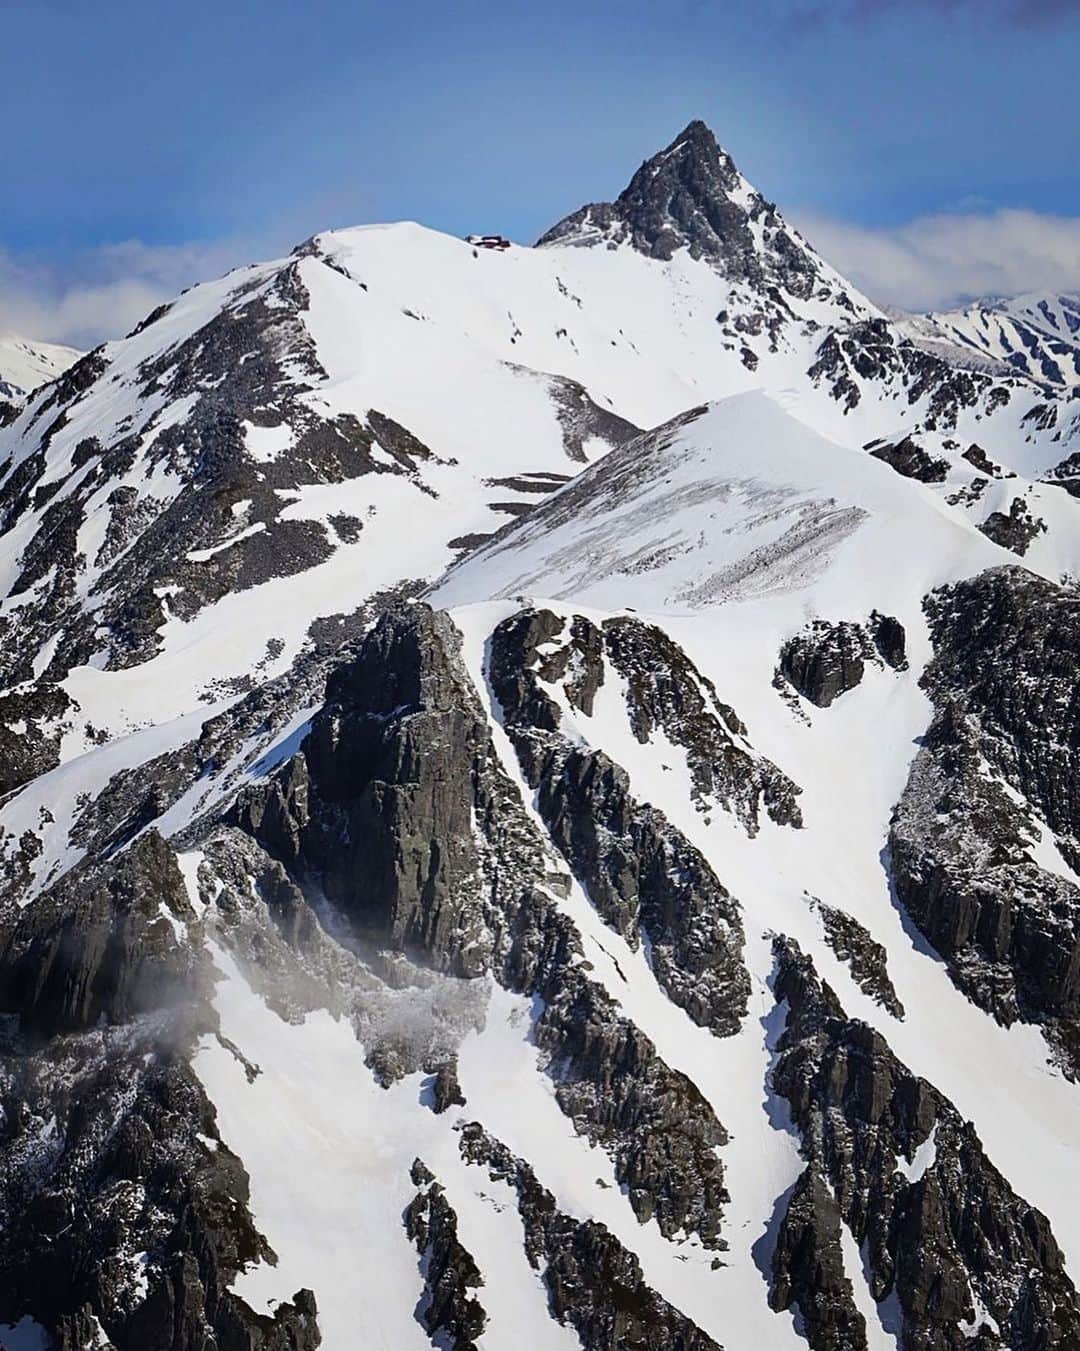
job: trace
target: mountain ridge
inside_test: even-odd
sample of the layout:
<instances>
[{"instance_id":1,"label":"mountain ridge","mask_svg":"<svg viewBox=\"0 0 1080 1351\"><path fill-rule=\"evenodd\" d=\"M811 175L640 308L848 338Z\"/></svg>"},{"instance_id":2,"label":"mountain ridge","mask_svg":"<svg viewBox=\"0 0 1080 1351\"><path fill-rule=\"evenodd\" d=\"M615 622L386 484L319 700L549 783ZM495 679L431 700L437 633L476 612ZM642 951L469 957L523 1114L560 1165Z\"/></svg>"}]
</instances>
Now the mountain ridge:
<instances>
[{"instance_id":1,"label":"mountain ridge","mask_svg":"<svg viewBox=\"0 0 1080 1351\"><path fill-rule=\"evenodd\" d=\"M585 1347L1041 1350L1080 1342L1075 1147L1080 1001L1076 980L1078 758L1069 660L1076 643L1080 426L1067 397L1019 372L973 371L920 346L838 277L747 183L701 123L640 168L618 202L574 212L531 249L487 250L409 223L318 233L289 255L193 288L32 395L0 435L0 1117L1 1336L60 1351L309 1351L375 1344L412 1348Z\"/></svg>"},{"instance_id":2,"label":"mountain ridge","mask_svg":"<svg viewBox=\"0 0 1080 1351\"><path fill-rule=\"evenodd\" d=\"M83 355L75 349L59 345L32 341L11 333L0 332L0 427L13 418L18 404L37 387L55 379Z\"/></svg>"},{"instance_id":3,"label":"mountain ridge","mask_svg":"<svg viewBox=\"0 0 1080 1351\"><path fill-rule=\"evenodd\" d=\"M955 352L958 360L981 358L997 363L998 369L1016 371L1045 386L1071 391L1080 381L1080 295L1066 292L1056 295L1048 292L1022 294L1014 297L978 299L957 310L903 318L900 322L917 342L939 345Z\"/></svg>"}]
</instances>

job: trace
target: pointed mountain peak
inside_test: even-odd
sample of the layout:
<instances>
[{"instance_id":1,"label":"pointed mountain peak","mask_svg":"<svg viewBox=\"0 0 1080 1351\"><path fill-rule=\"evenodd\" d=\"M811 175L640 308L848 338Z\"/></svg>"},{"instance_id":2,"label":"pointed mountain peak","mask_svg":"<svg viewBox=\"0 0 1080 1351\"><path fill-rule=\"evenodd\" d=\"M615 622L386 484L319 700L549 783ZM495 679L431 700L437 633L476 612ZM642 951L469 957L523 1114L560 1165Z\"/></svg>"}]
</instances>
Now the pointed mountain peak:
<instances>
[{"instance_id":1,"label":"pointed mountain peak","mask_svg":"<svg viewBox=\"0 0 1080 1351\"><path fill-rule=\"evenodd\" d=\"M682 143L688 143L700 146L706 149L716 150L719 148L714 134L709 126L701 119L694 119L688 124L667 149L671 150Z\"/></svg>"},{"instance_id":2,"label":"pointed mountain peak","mask_svg":"<svg viewBox=\"0 0 1080 1351\"><path fill-rule=\"evenodd\" d=\"M649 164L680 151L685 158L702 156L710 160L724 159L731 164L730 158L717 141L712 129L702 120L696 119L690 122L665 150L658 153Z\"/></svg>"},{"instance_id":3,"label":"pointed mountain peak","mask_svg":"<svg viewBox=\"0 0 1080 1351\"><path fill-rule=\"evenodd\" d=\"M539 246L561 245L618 247L627 244L648 257L666 261L685 248L694 259L703 259L732 283L744 283L759 291L775 286L800 299L807 299L823 282L822 261L786 225L779 213L741 174L730 156L718 143L712 130L701 120L694 120L665 148L643 163L614 203L589 203L551 228L537 241Z\"/></svg>"},{"instance_id":4,"label":"pointed mountain peak","mask_svg":"<svg viewBox=\"0 0 1080 1351\"><path fill-rule=\"evenodd\" d=\"M637 250L655 258L668 259L680 248L687 247L694 256L718 260L746 245L746 239L736 242L732 237L753 205L772 210L742 177L728 154L720 147L711 129L702 120L694 120L665 148L643 163L614 203L591 203L557 224L538 241L541 246L554 243L619 243L628 239Z\"/></svg>"}]
</instances>

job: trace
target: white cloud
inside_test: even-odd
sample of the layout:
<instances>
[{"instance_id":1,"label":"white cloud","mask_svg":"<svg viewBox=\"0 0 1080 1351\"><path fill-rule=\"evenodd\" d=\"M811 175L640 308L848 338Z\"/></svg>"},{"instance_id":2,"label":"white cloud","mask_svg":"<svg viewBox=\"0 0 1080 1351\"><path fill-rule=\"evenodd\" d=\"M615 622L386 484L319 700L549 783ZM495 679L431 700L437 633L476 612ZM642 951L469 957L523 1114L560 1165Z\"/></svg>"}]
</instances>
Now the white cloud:
<instances>
[{"instance_id":1,"label":"white cloud","mask_svg":"<svg viewBox=\"0 0 1080 1351\"><path fill-rule=\"evenodd\" d=\"M790 212L792 221L828 261L875 301L911 310L942 309L981 296L1015 295L1030 291L1080 291L1080 218L1049 215L1026 210L980 210L959 202L957 208L892 226L864 227L810 212ZM285 253L297 237L274 234L157 247L135 240L106 245L66 258L62 267L38 257L0 253L0 330L85 348L128 332L156 306L195 282L218 276L238 265Z\"/></svg>"},{"instance_id":2,"label":"white cloud","mask_svg":"<svg viewBox=\"0 0 1080 1351\"><path fill-rule=\"evenodd\" d=\"M1027 210L1001 209L992 212L960 211L924 216L896 226L862 227L811 213L792 213L793 223L828 261L876 302L912 310L944 309L977 297L1016 295L1032 291L1080 291L1080 218L1042 214Z\"/></svg>"},{"instance_id":3,"label":"white cloud","mask_svg":"<svg viewBox=\"0 0 1080 1351\"><path fill-rule=\"evenodd\" d=\"M88 348L105 339L119 337L129 331L156 306L196 282L220 275L235 266L267 257L288 248L279 240L264 237L151 247L137 239L105 245L66 258L62 268L41 257L0 253L0 332L8 331L32 338Z\"/></svg>"}]
</instances>

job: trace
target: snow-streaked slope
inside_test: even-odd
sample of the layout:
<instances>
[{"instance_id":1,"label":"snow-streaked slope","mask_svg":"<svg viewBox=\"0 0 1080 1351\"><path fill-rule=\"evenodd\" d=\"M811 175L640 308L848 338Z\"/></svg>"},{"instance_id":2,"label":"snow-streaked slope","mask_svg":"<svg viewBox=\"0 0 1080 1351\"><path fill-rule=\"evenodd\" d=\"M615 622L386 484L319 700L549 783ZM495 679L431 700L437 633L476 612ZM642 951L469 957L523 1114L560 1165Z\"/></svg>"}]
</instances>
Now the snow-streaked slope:
<instances>
[{"instance_id":1,"label":"snow-streaked slope","mask_svg":"<svg viewBox=\"0 0 1080 1351\"><path fill-rule=\"evenodd\" d=\"M783 398L792 414L843 445L861 446L874 437L915 431L928 446L975 441L1010 468L1018 456L1048 468L1062 459L1068 441L1023 421L1046 397L1022 380L1006 381L997 398L976 397L967 408L934 400L936 374L920 380L885 367L873 375L853 367L848 374L860 396L851 406L830 389L828 374L808 376L830 331L842 334L860 322L884 322L873 305L847 284L837 280L835 291L784 298L789 317L775 335L751 322L734 343L727 330L740 313L752 315L757 294L745 281L734 281L684 247L667 260L645 256L628 241L583 247L572 238L555 240L538 249L483 250L411 224L338 231L315 237L312 247L364 289L368 308L357 313L389 325L390 341L360 346L365 371L381 381L408 351L480 349L489 357L581 382L596 402L643 428L654 427L695 405L741 391L761 389ZM836 275L807 245L800 245L827 278ZM445 379L448 386L459 371L454 360ZM899 342L901 330L882 329ZM416 368L398 375L415 381Z\"/></svg>"},{"instance_id":2,"label":"snow-streaked slope","mask_svg":"<svg viewBox=\"0 0 1080 1351\"><path fill-rule=\"evenodd\" d=\"M540 247L487 250L407 222L317 234L290 257L246 268L185 293L130 336L80 362L58 394L43 390L0 437L0 493L11 499L0 547L0 621L5 620L12 678L39 663L87 715L68 724L119 736L148 719L180 717L215 684L283 673L304 647L312 621L347 612L404 581L430 581L467 548L534 504L545 491L640 428L655 427L701 403L760 388L829 441L851 448L909 433L951 467L949 490L970 489L975 475L960 455L972 444L1025 482L996 480L963 508L976 524L1020 498L1047 528L1032 545L1031 560L1048 574L1067 545L1074 505L1061 488L1031 484L1066 459L1077 438L1074 415L1022 378L976 379L918 351L811 249L749 185L701 124L693 124L607 212L600 233L557 227ZM117 668L153 663L148 704ZM671 174L679 189L676 216L649 195ZM79 754L89 743L72 734L62 754ZM705 216L725 225L702 233Z\"/></svg>"},{"instance_id":3,"label":"snow-streaked slope","mask_svg":"<svg viewBox=\"0 0 1080 1351\"><path fill-rule=\"evenodd\" d=\"M918 342L951 349L962 363L965 359L976 364L983 360L997 365L1001 370L1012 370L1046 386L1069 389L1080 383L1080 297L1075 294L1031 293L1012 298L980 301L959 309L904 317L900 324Z\"/></svg>"},{"instance_id":4,"label":"snow-streaked slope","mask_svg":"<svg viewBox=\"0 0 1080 1351\"><path fill-rule=\"evenodd\" d=\"M69 347L30 340L10 334L0 334L0 397L13 398L27 394L41 385L56 378L72 365L82 355L79 351Z\"/></svg>"},{"instance_id":5,"label":"snow-streaked slope","mask_svg":"<svg viewBox=\"0 0 1080 1351\"><path fill-rule=\"evenodd\" d=\"M803 425L763 392L738 395L635 441L565 487L528 518L455 568L433 594L438 603L454 605L497 596L529 595L576 600L611 610L631 603L648 612L685 613L772 594L802 595L818 581L835 591L829 602L841 615L914 602L935 585L1009 560L1009 553L989 541L933 486L906 479L870 455L830 442ZM1042 565L1052 578L1077 569L1080 547L1074 528L1047 532ZM1053 495L1070 514L1074 504L1061 492Z\"/></svg>"},{"instance_id":6,"label":"snow-streaked slope","mask_svg":"<svg viewBox=\"0 0 1080 1351\"><path fill-rule=\"evenodd\" d=\"M574 738L604 750L629 772L635 795L657 805L702 851L744 906L754 989L765 989L773 966L766 936L776 931L794 936L851 1012L879 1029L906 1064L948 1094L975 1126L991 1157L1021 1193L1047 1213L1075 1273L1080 1257L1072 1142L1080 1125L1080 1099L1073 1085L1047 1069L1047 1046L1034 1027L1001 1028L963 997L897 907L882 860L892 810L932 710L917 682L931 651L921 599L937 585L999 565L1009 556L953 515L928 486L899 477L882 463L821 440L760 393L727 400L666 435L616 454L552 498L536 515L460 566L433 592L434 603L467 607L453 612L466 633L494 624L488 598L515 598L568 615L582 612L597 621L628 609L661 626L685 649L747 725L750 741L801 785L802 831L766 823L752 840L728 814L696 810L683 754L658 738L643 746L631 733L623 693L604 684L591 718L571 710ZM898 617L907 633L910 668L900 674L877 668L832 708L793 710L774 686L780 646L813 619L865 621L874 609ZM888 952L889 971L908 1016L900 1022L863 992L829 945L810 897L854 916ZM773 1128L762 1110L748 1121L767 1155ZM640 1008L634 1014L664 1048L670 1044ZM1057 556L1052 567L1076 568L1072 552ZM691 1076L704 1087L708 1076L696 1067ZM1002 1097L998 1084L1023 1085Z\"/></svg>"},{"instance_id":7,"label":"snow-streaked slope","mask_svg":"<svg viewBox=\"0 0 1080 1351\"><path fill-rule=\"evenodd\" d=\"M287 669L314 618L347 611L403 579L435 577L476 536L489 533L614 441L601 420L607 412L639 427L653 427L704 401L757 387L781 399L792 416L852 449L926 419L931 393L911 403L901 378L850 377L861 394L853 406L807 374L827 332L853 316L832 300L791 298L791 316L774 343L766 332L731 343L717 319L739 293L708 261L679 250L668 262L647 257L626 242L613 249L560 244L495 253L407 223L320 235L297 258L261 265L191 290L142 331L102 350L103 369L72 401L57 426L42 394L0 438L0 473L12 490L47 441L33 497L0 540L4 614L36 616L18 635L27 663L47 653L61 623L74 661L109 673L71 677L70 691L101 686L87 720L115 734L148 717L178 717L200 694L204 669L218 682ZM1021 381L1000 401L981 399L918 434L920 442L956 465L955 488L974 478L957 451L973 439L1000 464L1035 478L1065 457L1069 444L1056 421L1041 430L1022 421L1041 396ZM303 452L303 429L375 411L395 421L432 453L404 476L384 451L375 472L343 480ZM238 403L245 441L236 473L252 484L225 518L184 510L210 411ZM281 333L304 352L275 354L279 384L263 410L247 391L230 394L234 377L210 343L212 333L237 331L234 362L259 350L243 319L256 304L282 316ZM138 581L139 627L158 631L153 687L167 697L159 711L128 704L122 681L110 679L132 618L120 601ZM79 522L63 591L41 561L30 589L18 579L64 503ZM1016 489L1033 492L1032 511L1043 521L1062 514L1066 533L1073 506L1061 489L994 483L974 511L1007 510ZM324 557L299 573L275 563L274 524L313 531ZM247 589L203 601L203 579L248 567ZM113 472L84 459L90 441L125 448ZM171 513L182 517L165 550L140 544L165 528ZM1059 547L1053 530L1033 546L1050 571ZM267 658L264 615L286 616L273 627L281 650ZM266 479L278 482L273 499L251 510L251 496ZM193 381L169 364L176 362L208 364ZM142 548L147 555L130 574L121 570ZM362 524L337 532L338 518Z\"/></svg>"}]
</instances>

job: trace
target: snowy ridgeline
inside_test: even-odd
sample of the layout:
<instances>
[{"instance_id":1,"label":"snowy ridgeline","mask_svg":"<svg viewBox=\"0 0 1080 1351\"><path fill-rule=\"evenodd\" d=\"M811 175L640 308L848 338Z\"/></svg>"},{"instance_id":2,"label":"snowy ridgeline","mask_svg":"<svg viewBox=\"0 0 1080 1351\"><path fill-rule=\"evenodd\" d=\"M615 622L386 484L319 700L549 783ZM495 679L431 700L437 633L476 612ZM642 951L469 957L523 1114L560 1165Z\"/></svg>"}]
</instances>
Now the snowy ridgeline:
<instances>
[{"instance_id":1,"label":"snowy ridgeline","mask_svg":"<svg viewBox=\"0 0 1080 1351\"><path fill-rule=\"evenodd\" d=\"M79 359L81 354L73 348L33 341L9 335L0 334L0 399L14 400L26 395L40 386L55 379Z\"/></svg>"},{"instance_id":2,"label":"snowy ridgeline","mask_svg":"<svg viewBox=\"0 0 1080 1351\"><path fill-rule=\"evenodd\" d=\"M1070 680L1080 653L1075 409L990 343L965 361L960 319L907 336L823 262L694 123L611 203L582 208L532 248L487 248L407 224L339 231L184 294L130 336L82 359L0 429L0 829L4 1116L0 1336L11 1347L195 1347L308 1348L481 1346L598 1347L1044 1347L1080 1344L1076 1149L1079 996L1069 962L1076 915L1080 769Z\"/></svg>"}]
</instances>

